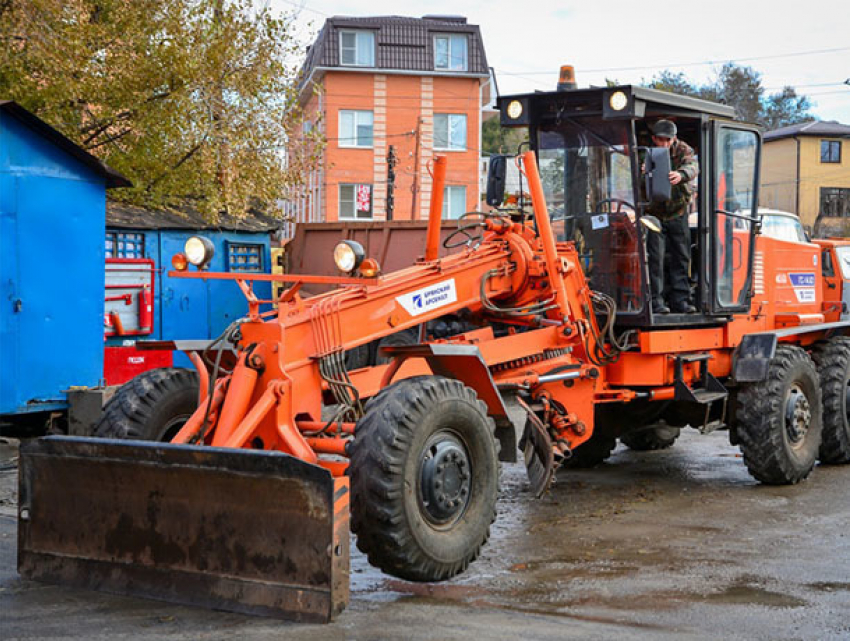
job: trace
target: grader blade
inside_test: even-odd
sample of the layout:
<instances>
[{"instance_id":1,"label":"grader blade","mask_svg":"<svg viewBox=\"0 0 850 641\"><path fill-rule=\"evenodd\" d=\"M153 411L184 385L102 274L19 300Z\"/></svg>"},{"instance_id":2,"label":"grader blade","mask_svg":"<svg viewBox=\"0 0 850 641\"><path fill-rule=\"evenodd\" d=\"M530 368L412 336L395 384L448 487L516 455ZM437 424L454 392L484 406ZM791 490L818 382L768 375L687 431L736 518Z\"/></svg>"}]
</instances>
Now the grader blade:
<instances>
[{"instance_id":1,"label":"grader blade","mask_svg":"<svg viewBox=\"0 0 850 641\"><path fill-rule=\"evenodd\" d=\"M20 456L18 570L26 578L242 613L265 615L301 621L327 622L347 606L349 586L348 479L335 479L325 469L278 452L238 450L120 440L50 437L23 444Z\"/></svg>"}]
</instances>

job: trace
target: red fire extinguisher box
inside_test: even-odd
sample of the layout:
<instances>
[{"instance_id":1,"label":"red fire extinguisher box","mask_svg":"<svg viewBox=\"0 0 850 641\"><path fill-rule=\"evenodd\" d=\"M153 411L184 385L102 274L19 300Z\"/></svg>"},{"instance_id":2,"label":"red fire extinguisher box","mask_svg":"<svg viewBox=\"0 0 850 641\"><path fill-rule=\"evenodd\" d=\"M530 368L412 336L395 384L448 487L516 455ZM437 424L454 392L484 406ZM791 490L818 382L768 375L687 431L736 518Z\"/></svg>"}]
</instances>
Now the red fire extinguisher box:
<instances>
[{"instance_id":1,"label":"red fire extinguisher box","mask_svg":"<svg viewBox=\"0 0 850 641\"><path fill-rule=\"evenodd\" d=\"M155 265L152 259L106 258L106 289L104 315L104 335L108 340L104 354L104 378L107 385L120 385L141 373L154 368L173 366L173 353L168 350L139 350L135 345L135 340L149 338L154 330L154 305Z\"/></svg>"},{"instance_id":2,"label":"red fire extinguisher box","mask_svg":"<svg viewBox=\"0 0 850 641\"><path fill-rule=\"evenodd\" d=\"M114 347L106 346L104 356L104 378L107 385L121 385L141 373L156 368L173 366L173 352L166 350L141 350L133 346L122 346Z\"/></svg>"}]
</instances>

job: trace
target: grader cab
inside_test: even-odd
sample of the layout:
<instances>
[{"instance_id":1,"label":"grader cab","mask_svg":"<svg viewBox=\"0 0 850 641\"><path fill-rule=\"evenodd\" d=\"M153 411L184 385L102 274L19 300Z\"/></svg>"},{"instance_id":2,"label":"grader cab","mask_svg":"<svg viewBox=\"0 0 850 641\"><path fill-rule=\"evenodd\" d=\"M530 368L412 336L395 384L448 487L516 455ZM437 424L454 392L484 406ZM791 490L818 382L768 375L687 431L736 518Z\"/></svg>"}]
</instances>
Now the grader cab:
<instances>
[{"instance_id":1,"label":"grader cab","mask_svg":"<svg viewBox=\"0 0 850 641\"><path fill-rule=\"evenodd\" d=\"M502 97L502 123L529 127L532 149L515 158L532 201L533 216L522 207L466 215L447 244L461 243L461 251L437 258L445 158L435 161L429 233L423 256L408 268L388 274L354 242L343 242L333 254L341 276L214 274L204 270L209 248L198 238L187 244L183 277L235 279L248 300L248 312L209 349L194 354L197 369L148 372L128 383L107 407L95 439L46 438L22 449L18 570L26 577L220 608L307 620L329 620L347 604L348 524L370 562L389 574L412 581L440 581L464 572L485 545L496 513L500 461L516 460L518 444L528 470L531 497L547 491L560 465L593 465L609 455L618 438L638 449L662 446L671 438L657 428L727 429L751 473L763 483L790 484L806 478L817 461L839 463L850 461L846 392L850 366L850 343L843 336L850 323L824 317L818 246L761 237L756 212L760 137L754 128L735 122L727 106L628 86ZM698 313L655 315L648 303L646 237L656 231L645 207L665 192L664 154L648 147L649 124L656 118L673 119L700 157L693 277ZM385 349L388 364L348 369L345 352L401 331L416 331L418 342ZM290 286L274 301L258 301L250 283L259 279L285 280ZM463 331L436 339L428 328L450 316ZM521 436L507 416L507 403L516 402L527 414ZM338 289L303 298L300 287L318 278Z\"/></svg>"}]
</instances>

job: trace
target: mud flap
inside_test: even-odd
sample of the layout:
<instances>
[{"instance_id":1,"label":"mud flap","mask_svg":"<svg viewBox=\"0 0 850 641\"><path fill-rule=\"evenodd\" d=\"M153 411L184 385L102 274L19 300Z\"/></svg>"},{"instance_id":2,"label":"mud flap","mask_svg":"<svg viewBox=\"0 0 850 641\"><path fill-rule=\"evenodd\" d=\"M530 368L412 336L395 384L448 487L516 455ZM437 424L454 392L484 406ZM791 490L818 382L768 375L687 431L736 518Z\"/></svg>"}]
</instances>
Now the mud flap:
<instances>
[{"instance_id":1,"label":"mud flap","mask_svg":"<svg viewBox=\"0 0 850 641\"><path fill-rule=\"evenodd\" d=\"M279 617L299 621L328 622L347 606L349 590L348 478L334 479L327 470L281 453L102 439L50 437L23 444L20 451L18 549L18 571L25 578L236 612Z\"/></svg>"}]
</instances>

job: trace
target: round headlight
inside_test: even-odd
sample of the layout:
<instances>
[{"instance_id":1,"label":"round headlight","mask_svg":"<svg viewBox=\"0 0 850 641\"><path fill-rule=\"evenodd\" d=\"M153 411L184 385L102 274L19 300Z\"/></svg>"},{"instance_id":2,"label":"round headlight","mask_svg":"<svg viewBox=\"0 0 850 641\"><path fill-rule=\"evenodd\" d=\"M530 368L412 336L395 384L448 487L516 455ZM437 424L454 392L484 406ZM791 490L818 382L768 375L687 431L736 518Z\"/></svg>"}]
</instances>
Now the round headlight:
<instances>
[{"instance_id":1,"label":"round headlight","mask_svg":"<svg viewBox=\"0 0 850 641\"><path fill-rule=\"evenodd\" d=\"M609 99L609 103L612 109L616 111L621 111L626 107L628 103L628 99L624 92L620 91L616 91L611 95Z\"/></svg>"},{"instance_id":2,"label":"round headlight","mask_svg":"<svg viewBox=\"0 0 850 641\"><path fill-rule=\"evenodd\" d=\"M214 253L214 244L207 238L199 236L192 236L184 243L184 252L189 263L198 267L204 267L212 260Z\"/></svg>"},{"instance_id":3,"label":"round headlight","mask_svg":"<svg viewBox=\"0 0 850 641\"><path fill-rule=\"evenodd\" d=\"M358 267L365 257L365 252L362 246L358 242L349 240L339 242L334 249L333 255L334 261L338 269L343 272L350 273L354 271Z\"/></svg>"},{"instance_id":4,"label":"round headlight","mask_svg":"<svg viewBox=\"0 0 850 641\"><path fill-rule=\"evenodd\" d=\"M523 112L523 108L522 103L518 100L512 100L507 107L507 115L512 119L516 119L520 117Z\"/></svg>"}]
</instances>

